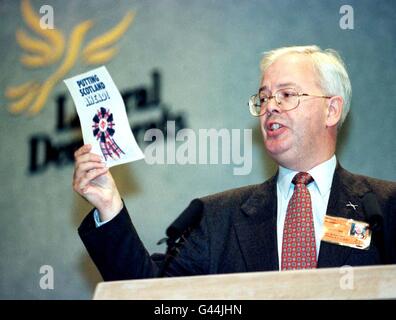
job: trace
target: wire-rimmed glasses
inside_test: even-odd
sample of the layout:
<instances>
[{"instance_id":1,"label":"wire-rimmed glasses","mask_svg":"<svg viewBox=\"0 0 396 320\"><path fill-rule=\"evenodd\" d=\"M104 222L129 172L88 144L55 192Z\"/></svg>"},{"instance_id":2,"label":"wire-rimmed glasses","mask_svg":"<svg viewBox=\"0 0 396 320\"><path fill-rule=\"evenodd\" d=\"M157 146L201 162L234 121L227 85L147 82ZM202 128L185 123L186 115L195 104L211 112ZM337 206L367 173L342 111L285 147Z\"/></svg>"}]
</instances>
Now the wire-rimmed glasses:
<instances>
[{"instance_id":1,"label":"wire-rimmed glasses","mask_svg":"<svg viewBox=\"0 0 396 320\"><path fill-rule=\"evenodd\" d=\"M266 113L268 105L271 99L274 98L277 104L281 111L289 111L294 109L298 107L300 103L300 97L305 96L309 96L323 98L331 98L331 96L318 95L314 95L305 93L298 93L297 89L291 88L283 88L276 91L273 95L267 96L262 90L257 94L253 95L249 100L248 104L250 113L254 116L258 117Z\"/></svg>"}]
</instances>

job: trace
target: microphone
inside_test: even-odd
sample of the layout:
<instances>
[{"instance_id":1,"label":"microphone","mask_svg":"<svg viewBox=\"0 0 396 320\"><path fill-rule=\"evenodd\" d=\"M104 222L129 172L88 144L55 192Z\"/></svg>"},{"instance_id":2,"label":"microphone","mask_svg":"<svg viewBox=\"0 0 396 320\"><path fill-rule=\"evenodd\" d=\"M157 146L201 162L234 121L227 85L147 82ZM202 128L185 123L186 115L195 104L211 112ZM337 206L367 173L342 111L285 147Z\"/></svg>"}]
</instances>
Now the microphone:
<instances>
[{"instance_id":1,"label":"microphone","mask_svg":"<svg viewBox=\"0 0 396 320\"><path fill-rule=\"evenodd\" d=\"M157 244L159 245L165 242L167 243L167 250L165 255L161 255L158 263L160 267L159 275L163 275L167 266L170 262L173 257L177 254L177 247L182 242L176 243L179 238L187 231L198 224L202 218L203 202L198 199L193 199L189 205L174 221L167 229L166 232L167 237L160 240Z\"/></svg>"},{"instance_id":2,"label":"microphone","mask_svg":"<svg viewBox=\"0 0 396 320\"><path fill-rule=\"evenodd\" d=\"M179 238L182 234L190 228L193 227L199 223L202 217L203 202L198 199L193 199L189 205L179 216L166 230L166 235L171 239L175 239Z\"/></svg>"},{"instance_id":3,"label":"microphone","mask_svg":"<svg viewBox=\"0 0 396 320\"><path fill-rule=\"evenodd\" d=\"M383 223L383 215L378 202L377 199L373 193L366 193L363 198L363 200L362 200L366 218L369 224L372 231L377 231L381 230Z\"/></svg>"}]
</instances>

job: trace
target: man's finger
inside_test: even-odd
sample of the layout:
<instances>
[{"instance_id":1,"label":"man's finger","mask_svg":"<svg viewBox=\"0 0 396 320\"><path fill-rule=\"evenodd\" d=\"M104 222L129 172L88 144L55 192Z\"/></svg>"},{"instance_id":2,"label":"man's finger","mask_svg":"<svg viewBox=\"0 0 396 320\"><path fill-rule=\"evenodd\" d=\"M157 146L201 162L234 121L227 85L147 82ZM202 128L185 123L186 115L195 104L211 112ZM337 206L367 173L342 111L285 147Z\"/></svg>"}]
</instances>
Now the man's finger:
<instances>
[{"instance_id":1,"label":"man's finger","mask_svg":"<svg viewBox=\"0 0 396 320\"><path fill-rule=\"evenodd\" d=\"M83 191L91 181L102 175L106 174L108 172L108 168L106 167L107 168L98 169L94 169L90 171L83 177L78 181L76 181L76 187L79 191L83 192Z\"/></svg>"},{"instance_id":2,"label":"man's finger","mask_svg":"<svg viewBox=\"0 0 396 320\"><path fill-rule=\"evenodd\" d=\"M107 165L103 162L95 162L91 161L89 162L84 162L80 164L76 167L75 173L75 177L77 178L84 175L87 172L93 169L100 169L105 167Z\"/></svg>"},{"instance_id":3,"label":"man's finger","mask_svg":"<svg viewBox=\"0 0 396 320\"><path fill-rule=\"evenodd\" d=\"M75 159L76 158L81 155L90 151L92 147L90 144L86 144L84 145L77 150L76 151L74 154Z\"/></svg>"},{"instance_id":4,"label":"man's finger","mask_svg":"<svg viewBox=\"0 0 396 320\"><path fill-rule=\"evenodd\" d=\"M84 153L80 155L75 159L75 166L76 168L82 164L82 163L91 162L95 162L99 163L103 162L103 158L100 156L96 154L92 153Z\"/></svg>"}]
</instances>

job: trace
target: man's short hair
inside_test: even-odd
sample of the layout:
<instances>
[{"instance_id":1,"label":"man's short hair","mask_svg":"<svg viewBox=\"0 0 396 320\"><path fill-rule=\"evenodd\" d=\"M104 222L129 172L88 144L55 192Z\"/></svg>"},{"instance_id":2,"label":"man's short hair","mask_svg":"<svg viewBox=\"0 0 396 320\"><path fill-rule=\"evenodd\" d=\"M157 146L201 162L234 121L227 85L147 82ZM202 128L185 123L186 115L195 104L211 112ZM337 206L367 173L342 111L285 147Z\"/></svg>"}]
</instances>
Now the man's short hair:
<instances>
[{"instance_id":1,"label":"man's short hair","mask_svg":"<svg viewBox=\"0 0 396 320\"><path fill-rule=\"evenodd\" d=\"M318 75L319 85L323 91L324 95L338 95L342 97L344 101L343 110L338 128L340 128L346 117L349 111L350 107L352 91L350 80L344 63L337 51L330 49L323 50L319 47L315 45L309 46L300 46L284 47L269 51L264 53L260 66L262 74L263 74L271 64L281 56L285 54L306 54L312 58L314 68Z\"/></svg>"}]
</instances>

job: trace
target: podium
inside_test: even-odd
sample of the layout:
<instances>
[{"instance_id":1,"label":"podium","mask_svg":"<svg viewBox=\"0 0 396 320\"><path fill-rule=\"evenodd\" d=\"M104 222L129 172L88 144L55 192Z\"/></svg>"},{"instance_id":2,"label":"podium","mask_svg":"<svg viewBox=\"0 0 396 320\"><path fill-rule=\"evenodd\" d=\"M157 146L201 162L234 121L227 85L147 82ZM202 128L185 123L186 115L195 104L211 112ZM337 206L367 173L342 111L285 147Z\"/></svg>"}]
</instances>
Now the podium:
<instances>
[{"instance_id":1,"label":"podium","mask_svg":"<svg viewBox=\"0 0 396 320\"><path fill-rule=\"evenodd\" d=\"M396 265L384 265L382 266L356 267L345 266L340 268L317 269L293 271L282 271L238 273L201 276L178 277L106 282L102 282L97 285L93 299L98 300L108 299L127 300L171 300L175 299L186 300L222 300L229 299L233 300L274 299L396 299Z\"/></svg>"}]
</instances>

